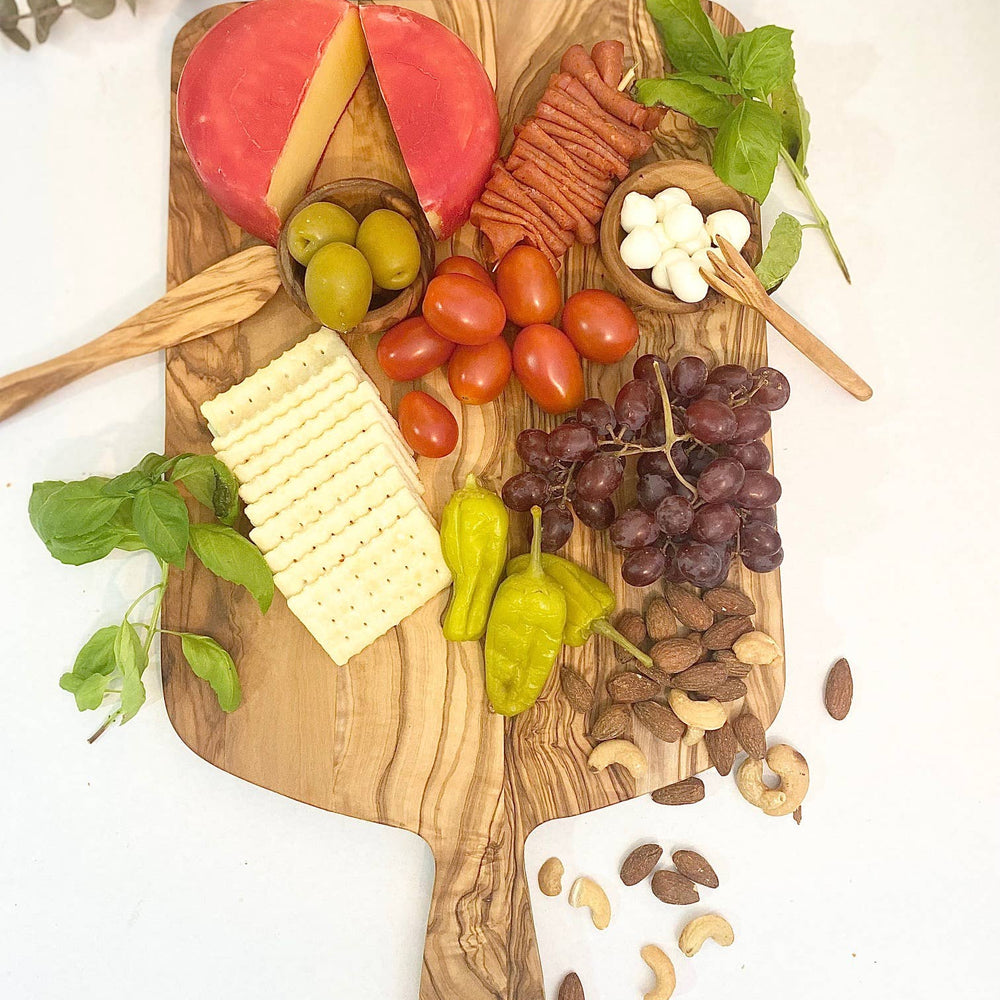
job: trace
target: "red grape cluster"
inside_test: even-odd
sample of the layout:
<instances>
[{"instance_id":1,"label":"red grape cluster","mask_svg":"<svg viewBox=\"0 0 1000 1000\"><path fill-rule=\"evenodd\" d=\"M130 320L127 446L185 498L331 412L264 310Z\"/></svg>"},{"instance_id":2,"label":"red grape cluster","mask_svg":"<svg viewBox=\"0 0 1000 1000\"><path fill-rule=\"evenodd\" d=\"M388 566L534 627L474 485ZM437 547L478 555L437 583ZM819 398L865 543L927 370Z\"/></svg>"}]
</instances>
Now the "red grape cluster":
<instances>
[{"instance_id":1,"label":"red grape cluster","mask_svg":"<svg viewBox=\"0 0 1000 1000\"><path fill-rule=\"evenodd\" d=\"M784 406L790 394L788 379L776 369L762 366L751 372L742 365L728 364L709 369L700 357L684 356L671 368L663 358L648 353L634 362L633 379L621 387L613 407L598 397L585 400L574 415L550 432L528 428L517 437L516 450L528 469L509 478L502 488L503 501L513 511L526 511L536 504L542 506L543 549L554 553L570 539L576 518L595 530L608 530L612 543L625 552L621 573L626 583L639 588L661 579L711 588L723 583L737 554L747 569L761 574L775 569L784 559L774 506L782 491L779 481L769 472L771 457L762 439L771 426L771 412ZM613 497L625 479L626 460L635 456L637 505L618 512Z\"/></svg>"}]
</instances>

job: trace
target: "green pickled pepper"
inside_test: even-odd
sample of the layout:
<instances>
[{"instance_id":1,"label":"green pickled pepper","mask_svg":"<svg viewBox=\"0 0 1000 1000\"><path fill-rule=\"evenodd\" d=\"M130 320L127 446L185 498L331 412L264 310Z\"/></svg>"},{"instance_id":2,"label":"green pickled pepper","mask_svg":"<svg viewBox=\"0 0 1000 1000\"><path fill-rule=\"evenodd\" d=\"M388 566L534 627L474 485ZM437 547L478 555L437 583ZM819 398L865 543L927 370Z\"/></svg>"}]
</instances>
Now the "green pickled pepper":
<instances>
[{"instance_id":1,"label":"green pickled pepper","mask_svg":"<svg viewBox=\"0 0 1000 1000\"><path fill-rule=\"evenodd\" d=\"M531 550L521 570L510 574L500 583L487 624L485 647L486 692L495 711L504 716L515 716L534 704L549 677L562 646L567 614L567 601L562 588L543 569L541 554L541 509L536 506L531 509L534 527Z\"/></svg>"},{"instance_id":2,"label":"green pickled pepper","mask_svg":"<svg viewBox=\"0 0 1000 1000\"><path fill-rule=\"evenodd\" d=\"M566 598L567 616L563 640L568 646L582 646L594 633L606 636L625 649L641 663L648 667L653 665L650 657L637 648L610 624L609 619L617 607L615 595L607 584L575 563L554 554L543 554L542 565L546 573L560 585ZM511 560L507 568L508 574L521 572L527 564L528 556L522 555Z\"/></svg>"},{"instance_id":3,"label":"green pickled pepper","mask_svg":"<svg viewBox=\"0 0 1000 1000\"><path fill-rule=\"evenodd\" d=\"M509 514L501 499L493 492L481 486L470 472L464 486L453 494L444 508L440 532L443 556L454 580L452 597L441 628L446 639L457 642L481 639L486 628L491 603L506 563Z\"/></svg>"}]
</instances>

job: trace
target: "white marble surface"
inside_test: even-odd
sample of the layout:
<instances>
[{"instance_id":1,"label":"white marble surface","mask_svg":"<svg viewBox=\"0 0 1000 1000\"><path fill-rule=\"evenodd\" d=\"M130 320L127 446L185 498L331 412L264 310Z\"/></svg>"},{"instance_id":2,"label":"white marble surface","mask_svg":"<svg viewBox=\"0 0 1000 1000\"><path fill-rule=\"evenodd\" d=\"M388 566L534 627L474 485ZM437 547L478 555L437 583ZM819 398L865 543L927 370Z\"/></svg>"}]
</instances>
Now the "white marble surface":
<instances>
[{"instance_id":1,"label":"white marble surface","mask_svg":"<svg viewBox=\"0 0 1000 1000\"><path fill-rule=\"evenodd\" d=\"M793 402L775 419L776 465L785 487L780 518L788 556L783 571L789 685L774 733L803 748L814 777L801 827L752 813L729 783L717 779L700 809L666 810L643 800L543 828L528 843L532 866L552 853L611 884L621 856L640 840L697 847L716 864L723 886L703 899L733 920L738 944L686 960L673 945L683 917L639 889L613 888L614 922L602 936L561 901L536 900L537 923L549 995L569 967L581 972L590 1000L628 1000L650 986L637 949L651 940L667 946L678 962L678 998L738 995L744 1000L993 997L998 863L997 537L998 213L994 173L1000 150L991 75L1000 32L993 0L837 1L733 0L748 26L771 21L794 26L800 85L813 114L812 178L856 277L848 288L816 236L779 298L861 370L877 388L871 404L848 399L772 334L772 358L793 379ZM313 810L240 782L202 763L176 739L156 691L136 721L87 747L92 724L57 687L57 678L91 630L112 620L152 571L139 557L73 570L51 560L28 528L26 504L32 481L120 470L162 443L162 359L147 357L96 375L0 426L0 521L5 525L0 717L0 996L18 1000L106 997L414 998L433 863L415 838ZM204 2L141 0L138 19L123 8L101 24L67 14L48 43L28 55L0 46L0 292L0 371L39 361L101 332L161 293L164 282L169 50L176 31ZM850 719L837 725L824 716L820 694L826 668L840 654L854 664L857 696ZM800 204L784 185L768 210Z\"/></svg>"}]
</instances>

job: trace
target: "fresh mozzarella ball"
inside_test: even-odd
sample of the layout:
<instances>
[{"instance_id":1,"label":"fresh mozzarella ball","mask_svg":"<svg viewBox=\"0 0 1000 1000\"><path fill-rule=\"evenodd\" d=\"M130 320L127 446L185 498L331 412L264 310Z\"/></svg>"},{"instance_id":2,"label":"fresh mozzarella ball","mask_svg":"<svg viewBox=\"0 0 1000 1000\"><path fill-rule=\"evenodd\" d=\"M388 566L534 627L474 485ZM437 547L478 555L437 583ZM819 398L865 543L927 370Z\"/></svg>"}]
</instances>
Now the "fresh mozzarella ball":
<instances>
[{"instance_id":1,"label":"fresh mozzarella ball","mask_svg":"<svg viewBox=\"0 0 1000 1000\"><path fill-rule=\"evenodd\" d=\"M709 257L709 248L702 248L691 254L690 259L699 269L704 269L710 274L715 274L714 267Z\"/></svg>"},{"instance_id":2,"label":"fresh mozzarella ball","mask_svg":"<svg viewBox=\"0 0 1000 1000\"><path fill-rule=\"evenodd\" d=\"M711 246L711 238L704 224L697 234L692 238L679 243L677 245L691 255L700 250Z\"/></svg>"},{"instance_id":3,"label":"fresh mozzarella ball","mask_svg":"<svg viewBox=\"0 0 1000 1000\"><path fill-rule=\"evenodd\" d=\"M652 199L638 192L630 192L624 198L621 211L620 222L623 230L628 233L641 226L653 227L658 221L656 206Z\"/></svg>"},{"instance_id":4,"label":"fresh mozzarella ball","mask_svg":"<svg viewBox=\"0 0 1000 1000\"><path fill-rule=\"evenodd\" d=\"M653 199L654 204L656 207L658 220L662 222L668 211L677 205L682 204L691 204L691 200L688 194L684 189L675 187L665 189L657 194Z\"/></svg>"},{"instance_id":5,"label":"fresh mozzarella ball","mask_svg":"<svg viewBox=\"0 0 1000 1000\"><path fill-rule=\"evenodd\" d=\"M697 236L704 225L704 220L700 211L692 205L682 204L670 208L663 221L663 226L666 233L675 243L680 244Z\"/></svg>"},{"instance_id":6,"label":"fresh mozzarella ball","mask_svg":"<svg viewBox=\"0 0 1000 1000\"><path fill-rule=\"evenodd\" d=\"M685 261L678 261L668 266L667 274L673 294L682 301L690 303L701 302L708 293L708 285L698 271L698 265L689 259Z\"/></svg>"},{"instance_id":7,"label":"fresh mozzarella ball","mask_svg":"<svg viewBox=\"0 0 1000 1000\"><path fill-rule=\"evenodd\" d=\"M661 223L658 223L652 227L656 235L660 245L661 253L674 248L675 244L666 233Z\"/></svg>"},{"instance_id":8,"label":"fresh mozzarella ball","mask_svg":"<svg viewBox=\"0 0 1000 1000\"><path fill-rule=\"evenodd\" d=\"M706 227L714 244L719 234L732 244L738 252L742 250L749 238L751 229L749 220L741 213L735 210L727 209L710 214L706 221Z\"/></svg>"},{"instance_id":9,"label":"fresh mozzarella ball","mask_svg":"<svg viewBox=\"0 0 1000 1000\"><path fill-rule=\"evenodd\" d=\"M651 268L657 263L662 253L659 240L654 229L648 226L641 226L633 230L623 240L620 249L621 257L626 266L634 270L639 270Z\"/></svg>"},{"instance_id":10,"label":"fresh mozzarella ball","mask_svg":"<svg viewBox=\"0 0 1000 1000\"><path fill-rule=\"evenodd\" d=\"M664 252L652 270L651 275L652 283L658 288L665 291L670 291L669 268L680 261L686 262L689 258L685 252L678 248L671 248Z\"/></svg>"}]
</instances>

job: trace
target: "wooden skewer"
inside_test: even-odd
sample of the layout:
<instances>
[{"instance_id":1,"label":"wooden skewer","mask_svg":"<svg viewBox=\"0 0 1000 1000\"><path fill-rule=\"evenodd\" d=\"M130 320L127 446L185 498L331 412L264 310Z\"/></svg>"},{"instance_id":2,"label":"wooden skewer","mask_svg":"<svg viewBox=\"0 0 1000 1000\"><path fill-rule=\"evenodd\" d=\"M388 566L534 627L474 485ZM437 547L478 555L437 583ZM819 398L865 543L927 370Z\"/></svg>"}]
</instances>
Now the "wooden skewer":
<instances>
[{"instance_id":1,"label":"wooden skewer","mask_svg":"<svg viewBox=\"0 0 1000 1000\"><path fill-rule=\"evenodd\" d=\"M51 360L0 378L0 422L31 403L79 378L116 362L162 350L230 327L256 313L275 293L280 284L276 250L269 246L253 246L213 265L172 290L154 303L110 331L87 344Z\"/></svg>"},{"instance_id":2,"label":"wooden skewer","mask_svg":"<svg viewBox=\"0 0 1000 1000\"><path fill-rule=\"evenodd\" d=\"M710 286L728 298L757 310L784 337L835 382L859 400L866 401L872 397L874 391L860 376L826 345L772 300L749 264L730 242L721 237L716 237L725 261L712 252L708 256L715 270L715 275L702 268L701 273Z\"/></svg>"}]
</instances>

